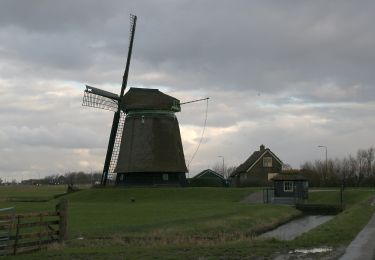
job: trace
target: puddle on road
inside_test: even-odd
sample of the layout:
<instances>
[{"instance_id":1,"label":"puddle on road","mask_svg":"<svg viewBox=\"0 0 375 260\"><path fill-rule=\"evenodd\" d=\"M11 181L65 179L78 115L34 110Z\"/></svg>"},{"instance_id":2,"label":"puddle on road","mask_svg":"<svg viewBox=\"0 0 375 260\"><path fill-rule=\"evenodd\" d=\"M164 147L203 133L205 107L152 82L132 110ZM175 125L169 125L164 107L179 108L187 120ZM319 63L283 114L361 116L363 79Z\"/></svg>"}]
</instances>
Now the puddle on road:
<instances>
[{"instance_id":1,"label":"puddle on road","mask_svg":"<svg viewBox=\"0 0 375 260\"><path fill-rule=\"evenodd\" d=\"M298 253L308 254L311 253L318 253L329 252L333 250L332 248L313 248L311 249L296 249L289 252L289 254Z\"/></svg>"},{"instance_id":2,"label":"puddle on road","mask_svg":"<svg viewBox=\"0 0 375 260\"><path fill-rule=\"evenodd\" d=\"M309 215L311 216L306 216L289 222L283 225L282 225L275 229L267 232L259 236L261 238L275 238L281 240L292 240L298 236L332 219L335 216L329 215L330 216L324 215Z\"/></svg>"}]
</instances>

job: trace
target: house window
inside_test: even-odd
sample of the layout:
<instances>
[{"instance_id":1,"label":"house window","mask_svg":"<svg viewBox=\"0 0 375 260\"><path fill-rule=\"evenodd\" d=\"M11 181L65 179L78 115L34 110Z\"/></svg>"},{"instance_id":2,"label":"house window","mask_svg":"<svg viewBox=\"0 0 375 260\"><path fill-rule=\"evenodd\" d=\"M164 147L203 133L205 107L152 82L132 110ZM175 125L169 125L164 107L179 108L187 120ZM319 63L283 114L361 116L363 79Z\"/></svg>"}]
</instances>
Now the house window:
<instances>
[{"instance_id":1,"label":"house window","mask_svg":"<svg viewBox=\"0 0 375 260\"><path fill-rule=\"evenodd\" d=\"M293 182L291 181L285 181L283 182L284 186L284 192L292 192L293 190Z\"/></svg>"},{"instance_id":2,"label":"house window","mask_svg":"<svg viewBox=\"0 0 375 260\"><path fill-rule=\"evenodd\" d=\"M263 167L272 167L272 157L263 157Z\"/></svg>"},{"instance_id":3,"label":"house window","mask_svg":"<svg viewBox=\"0 0 375 260\"><path fill-rule=\"evenodd\" d=\"M162 177L163 181L168 181L169 178L167 177L169 177L168 174L163 174Z\"/></svg>"}]
</instances>

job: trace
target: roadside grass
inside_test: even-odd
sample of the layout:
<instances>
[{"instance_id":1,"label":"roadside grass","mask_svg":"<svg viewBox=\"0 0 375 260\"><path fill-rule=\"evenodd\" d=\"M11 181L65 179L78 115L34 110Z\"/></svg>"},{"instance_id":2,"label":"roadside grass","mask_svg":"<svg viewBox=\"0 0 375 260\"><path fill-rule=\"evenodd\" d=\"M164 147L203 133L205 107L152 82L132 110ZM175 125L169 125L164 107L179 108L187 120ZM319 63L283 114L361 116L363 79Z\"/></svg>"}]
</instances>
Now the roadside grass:
<instances>
[{"instance_id":1,"label":"roadside grass","mask_svg":"<svg viewBox=\"0 0 375 260\"><path fill-rule=\"evenodd\" d=\"M290 249L326 246L336 247L348 244L368 221L375 209L369 206L368 200L375 192L370 190L344 190L345 211L326 223L298 237L292 241L279 241L275 239L257 239L256 233L278 225L302 213L289 206L240 203L241 199L257 189L191 188L178 189L168 188L143 189L139 188L125 189L109 188L107 189L90 189L68 195L69 207L70 240L63 246L52 246L49 250L30 255L17 256L17 259L42 259L46 258L61 259L195 259L228 259L250 259L272 255L278 253L287 253ZM339 191L322 191L310 193L310 203L320 203L335 204L339 203ZM21 210L29 211L39 203L34 203L33 207L28 203L19 203ZM43 204L54 205L58 200ZM131 202L132 197L136 202Z\"/></svg>"},{"instance_id":2,"label":"roadside grass","mask_svg":"<svg viewBox=\"0 0 375 260\"><path fill-rule=\"evenodd\" d=\"M375 207L370 207L370 199L375 195L375 191L370 190L348 189L343 192L343 199L346 209L331 220L306 233L303 234L290 243L292 246L301 246L310 247L316 245L336 246L349 244L355 237L360 230L364 227L375 212ZM317 201L317 203L337 203L337 196L339 196L339 192L324 191L313 196L312 201Z\"/></svg>"},{"instance_id":3,"label":"roadside grass","mask_svg":"<svg viewBox=\"0 0 375 260\"><path fill-rule=\"evenodd\" d=\"M340 204L340 189L336 188L334 191L332 188L329 190L325 190L317 192L310 192L309 195L308 203L313 204ZM375 194L375 188L374 190L368 189L350 189L348 188L343 191L343 204L350 207L354 204L359 202L371 195Z\"/></svg>"},{"instance_id":4,"label":"roadside grass","mask_svg":"<svg viewBox=\"0 0 375 260\"><path fill-rule=\"evenodd\" d=\"M303 234L291 244L293 245L301 247L310 247L314 245L319 245L330 246L334 247L340 245L346 245L350 243L355 237L360 230L366 225L370 218L375 212L374 208L369 208L368 205L358 205L353 207L350 209L345 211L337 216L332 220L318 227L307 233Z\"/></svg>"}]
</instances>

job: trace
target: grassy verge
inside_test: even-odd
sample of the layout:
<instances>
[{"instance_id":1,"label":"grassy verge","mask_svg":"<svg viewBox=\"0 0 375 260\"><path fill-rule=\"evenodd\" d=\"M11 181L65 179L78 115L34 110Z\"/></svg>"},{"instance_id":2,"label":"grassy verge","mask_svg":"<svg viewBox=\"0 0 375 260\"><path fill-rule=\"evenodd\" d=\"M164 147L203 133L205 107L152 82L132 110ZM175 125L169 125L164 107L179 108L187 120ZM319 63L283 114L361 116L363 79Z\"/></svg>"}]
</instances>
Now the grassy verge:
<instances>
[{"instance_id":1,"label":"grassy verge","mask_svg":"<svg viewBox=\"0 0 375 260\"><path fill-rule=\"evenodd\" d=\"M370 198L375 195L374 191L354 189L344 191L344 204L346 205L346 209L340 214L330 221L316 228L309 232L302 235L290 244L297 246L304 246L308 247L312 245L323 245L332 246L345 245L351 242L357 234L367 223L375 211L375 207L370 207ZM318 201L315 203L337 203L339 192L337 191L327 191L314 194L311 199L313 201Z\"/></svg>"},{"instance_id":2,"label":"grassy verge","mask_svg":"<svg viewBox=\"0 0 375 260\"><path fill-rule=\"evenodd\" d=\"M284 253L291 249L303 247L307 248L325 245L334 247L348 244L367 222L374 212L374 208L369 206L368 201L369 197L374 195L374 191L356 190L347 190L344 194L344 201L347 206L346 210L330 221L291 241L255 239L254 235L260 230L269 228L300 214L301 213L288 206L239 203L241 199L255 190L251 189L201 188L169 189L97 189L81 191L68 196L70 207L70 239L64 247L58 246L36 254L17 257L27 259L41 259L45 258L64 259L192 259L202 258L207 259L230 258L251 259L262 256L267 256L277 253ZM323 191L310 194L310 203L338 203L338 191ZM32 210L30 204L18 203L25 210Z\"/></svg>"}]
</instances>

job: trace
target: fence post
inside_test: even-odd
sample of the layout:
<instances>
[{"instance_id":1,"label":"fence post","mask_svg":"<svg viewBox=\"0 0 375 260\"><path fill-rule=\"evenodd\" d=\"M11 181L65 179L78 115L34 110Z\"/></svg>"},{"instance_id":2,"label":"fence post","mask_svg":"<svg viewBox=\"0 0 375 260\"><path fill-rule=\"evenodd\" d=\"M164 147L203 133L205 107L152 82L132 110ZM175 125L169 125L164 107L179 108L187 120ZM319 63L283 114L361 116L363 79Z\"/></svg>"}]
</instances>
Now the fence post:
<instances>
[{"instance_id":1,"label":"fence post","mask_svg":"<svg viewBox=\"0 0 375 260\"><path fill-rule=\"evenodd\" d=\"M64 199L60 201L61 202L57 205L59 216L59 238L60 242L66 241L68 236L67 227L68 207L68 201L65 199Z\"/></svg>"},{"instance_id":2,"label":"fence post","mask_svg":"<svg viewBox=\"0 0 375 260\"><path fill-rule=\"evenodd\" d=\"M20 221L20 217L18 214L17 218L16 233L15 239L14 246L13 254L16 255L17 251L18 242L19 238L19 229Z\"/></svg>"},{"instance_id":3,"label":"fence post","mask_svg":"<svg viewBox=\"0 0 375 260\"><path fill-rule=\"evenodd\" d=\"M39 251L42 247L42 237L41 233L42 235L42 231L43 217L41 213L39 216Z\"/></svg>"}]
</instances>

